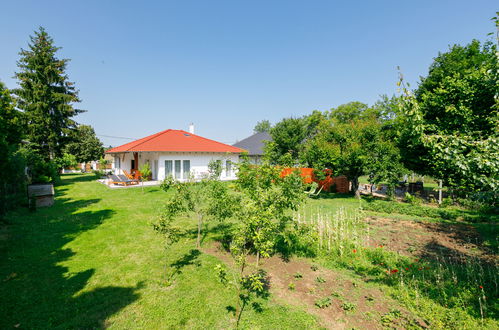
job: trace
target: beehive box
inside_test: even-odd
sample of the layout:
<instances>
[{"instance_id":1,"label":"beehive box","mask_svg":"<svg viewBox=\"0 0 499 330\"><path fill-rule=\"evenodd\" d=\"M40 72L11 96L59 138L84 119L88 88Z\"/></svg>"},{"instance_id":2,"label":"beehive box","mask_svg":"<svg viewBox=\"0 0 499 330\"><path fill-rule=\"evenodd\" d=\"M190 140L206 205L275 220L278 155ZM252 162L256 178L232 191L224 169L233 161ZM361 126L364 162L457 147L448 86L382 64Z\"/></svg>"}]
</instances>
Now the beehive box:
<instances>
[{"instance_id":1,"label":"beehive box","mask_svg":"<svg viewBox=\"0 0 499 330\"><path fill-rule=\"evenodd\" d=\"M28 186L28 199L30 204L35 202L36 208L41 207L48 207L54 205L54 189L53 184L33 184Z\"/></svg>"}]
</instances>

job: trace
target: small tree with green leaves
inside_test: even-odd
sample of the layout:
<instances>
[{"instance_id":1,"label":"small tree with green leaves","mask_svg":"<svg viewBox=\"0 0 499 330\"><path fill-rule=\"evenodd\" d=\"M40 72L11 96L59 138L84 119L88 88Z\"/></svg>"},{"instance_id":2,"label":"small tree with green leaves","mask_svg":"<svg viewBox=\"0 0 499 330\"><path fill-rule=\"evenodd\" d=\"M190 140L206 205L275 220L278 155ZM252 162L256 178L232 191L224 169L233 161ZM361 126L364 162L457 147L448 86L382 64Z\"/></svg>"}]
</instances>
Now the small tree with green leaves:
<instances>
[{"instance_id":1,"label":"small tree with green leaves","mask_svg":"<svg viewBox=\"0 0 499 330\"><path fill-rule=\"evenodd\" d=\"M144 181L148 179L151 175L151 169L148 161L140 166L139 170L141 174L140 179L142 183L142 191L144 191L143 188L144 184L143 186Z\"/></svg>"},{"instance_id":2,"label":"small tree with green leaves","mask_svg":"<svg viewBox=\"0 0 499 330\"><path fill-rule=\"evenodd\" d=\"M197 221L197 232L196 247L200 249L201 243L201 235L203 225L207 219L215 219L222 221L232 216L236 203L237 197L230 193L227 185L218 180L221 172L221 165L218 172L218 162L212 162L210 169L210 176L198 182L191 180L184 182L175 181L171 178L165 179L161 186L163 190L167 191L173 188L175 190L170 200L178 200L183 206L176 209L175 217L184 214L196 217Z\"/></svg>"},{"instance_id":3,"label":"small tree with green leaves","mask_svg":"<svg viewBox=\"0 0 499 330\"><path fill-rule=\"evenodd\" d=\"M298 206L304 199L302 178L296 172L284 177L280 177L280 169L266 163L260 166L252 166L246 158L238 166L238 172L237 189L239 193L239 200L234 200L236 212L235 217L239 220L230 245L230 252L238 268L231 283L236 289L237 295L236 314L235 312L237 326L244 308L253 295L260 296L266 294L267 280L266 274L259 269L260 258L269 257L273 252L276 243L283 234L287 224L291 219L288 210L296 210ZM256 260L253 271L248 275L246 274L247 262L249 254L256 254ZM222 281L227 283L225 268L217 265L217 271Z\"/></svg>"},{"instance_id":4,"label":"small tree with green leaves","mask_svg":"<svg viewBox=\"0 0 499 330\"><path fill-rule=\"evenodd\" d=\"M157 220L153 225L153 229L164 237L165 241L165 250L168 250L170 246L177 242L180 238L183 233L182 229L179 227L174 225L174 221L177 214L184 211L185 206L180 199L171 199L167 201L167 202ZM171 285L175 273L171 272L167 277L166 282L167 285ZM165 262L165 273L167 265Z\"/></svg>"}]
</instances>

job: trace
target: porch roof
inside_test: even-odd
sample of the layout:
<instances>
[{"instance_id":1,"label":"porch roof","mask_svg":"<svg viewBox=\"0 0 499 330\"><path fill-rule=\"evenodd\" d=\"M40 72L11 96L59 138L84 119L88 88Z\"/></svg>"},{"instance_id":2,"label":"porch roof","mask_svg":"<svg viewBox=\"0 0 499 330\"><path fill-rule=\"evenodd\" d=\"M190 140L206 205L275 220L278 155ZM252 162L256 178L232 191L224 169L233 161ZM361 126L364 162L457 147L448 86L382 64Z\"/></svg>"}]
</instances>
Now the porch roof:
<instances>
[{"instance_id":1,"label":"porch roof","mask_svg":"<svg viewBox=\"0 0 499 330\"><path fill-rule=\"evenodd\" d=\"M137 152L153 151L158 152L164 151L167 152L209 152L232 153L241 153L245 150L209 139L181 130L168 129L168 130L163 131L123 145L107 150L106 153Z\"/></svg>"}]
</instances>

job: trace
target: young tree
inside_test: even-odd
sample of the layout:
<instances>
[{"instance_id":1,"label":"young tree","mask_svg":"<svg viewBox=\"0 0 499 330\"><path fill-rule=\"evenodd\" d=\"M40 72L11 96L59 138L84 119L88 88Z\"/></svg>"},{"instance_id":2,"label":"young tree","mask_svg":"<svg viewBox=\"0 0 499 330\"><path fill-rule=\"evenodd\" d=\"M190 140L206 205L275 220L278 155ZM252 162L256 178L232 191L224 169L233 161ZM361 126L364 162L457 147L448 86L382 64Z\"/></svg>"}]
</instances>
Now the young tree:
<instances>
[{"instance_id":1,"label":"young tree","mask_svg":"<svg viewBox=\"0 0 499 330\"><path fill-rule=\"evenodd\" d=\"M269 120L264 120L257 122L253 130L255 134L256 133L269 132L272 126Z\"/></svg>"},{"instance_id":2,"label":"young tree","mask_svg":"<svg viewBox=\"0 0 499 330\"><path fill-rule=\"evenodd\" d=\"M197 220L197 232L196 247L200 249L201 241L202 227L206 220L211 219L215 219L222 221L232 216L237 198L230 193L227 186L218 180L220 174L212 173L209 177L202 179L199 183L192 180L184 182L175 181L170 177L166 178L161 186L163 190L167 191L173 189L174 193L167 203L172 203L172 201L177 201L175 205L181 205L173 209L176 213L172 216L178 216L185 214L195 217ZM219 168L216 166L210 166L210 167Z\"/></svg>"},{"instance_id":3,"label":"young tree","mask_svg":"<svg viewBox=\"0 0 499 330\"><path fill-rule=\"evenodd\" d=\"M268 293L268 280L266 274L259 267L260 258L270 256L278 239L283 235L284 230L291 219L289 215L289 210L295 210L304 198L302 178L296 173L280 178L280 170L267 163L256 167L245 160L238 165L238 172L237 189L240 194L240 200L236 200L234 205L236 210L235 217L239 220L230 245L230 252L238 268L232 281L227 280L227 270L221 265L217 265L216 270L222 282L231 284L235 287L237 296L236 311L235 315L237 327L245 307L253 295L264 296ZM248 265L247 257L251 254L256 254L255 270L246 276L245 271Z\"/></svg>"},{"instance_id":4,"label":"young tree","mask_svg":"<svg viewBox=\"0 0 499 330\"><path fill-rule=\"evenodd\" d=\"M58 157L62 156L64 147L67 142L70 131L75 128L76 124L72 117L83 111L74 108L73 104L80 101L78 97L78 92L75 88L73 83L69 81L65 72L68 59L58 59L55 54L60 48L54 46L53 40L41 26L30 39L27 50L22 49L20 53L21 57L18 63L19 71L14 75L18 80L19 88L13 91L17 96L17 105L24 113L26 124L25 134L31 148L41 155L46 160L52 160Z\"/></svg>"}]
</instances>

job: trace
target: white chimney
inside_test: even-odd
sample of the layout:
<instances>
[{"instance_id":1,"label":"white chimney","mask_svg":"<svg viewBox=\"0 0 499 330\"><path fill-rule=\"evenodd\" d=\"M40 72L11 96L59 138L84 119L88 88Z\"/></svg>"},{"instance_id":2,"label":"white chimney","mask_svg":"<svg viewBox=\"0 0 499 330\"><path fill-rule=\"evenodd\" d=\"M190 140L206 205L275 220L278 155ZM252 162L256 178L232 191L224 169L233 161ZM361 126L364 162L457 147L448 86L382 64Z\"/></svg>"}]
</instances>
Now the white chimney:
<instances>
[{"instance_id":1,"label":"white chimney","mask_svg":"<svg viewBox=\"0 0 499 330\"><path fill-rule=\"evenodd\" d=\"M191 123L189 125L189 132L192 134L194 134L194 125L195 124Z\"/></svg>"}]
</instances>

